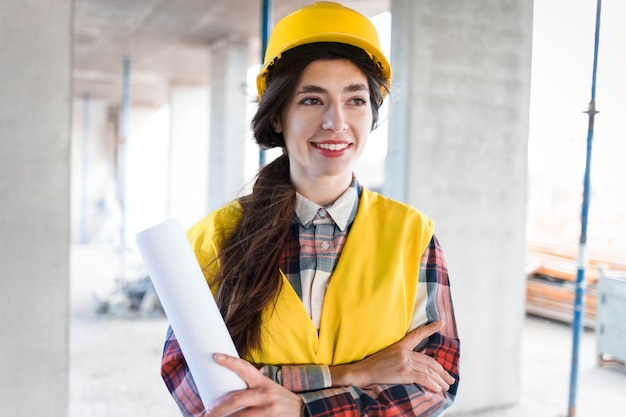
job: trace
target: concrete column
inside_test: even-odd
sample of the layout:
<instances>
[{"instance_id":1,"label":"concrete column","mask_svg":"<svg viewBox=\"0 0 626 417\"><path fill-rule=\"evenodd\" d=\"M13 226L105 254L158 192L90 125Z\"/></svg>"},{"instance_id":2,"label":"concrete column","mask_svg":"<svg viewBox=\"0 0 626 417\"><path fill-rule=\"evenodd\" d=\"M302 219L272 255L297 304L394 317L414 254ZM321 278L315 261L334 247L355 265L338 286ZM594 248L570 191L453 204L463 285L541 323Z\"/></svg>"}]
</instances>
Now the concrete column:
<instances>
[{"instance_id":1,"label":"concrete column","mask_svg":"<svg viewBox=\"0 0 626 417\"><path fill-rule=\"evenodd\" d=\"M66 416L68 409L69 206L70 132L71 104L71 61L72 3L62 0L42 2L26 2L15 0L3 0L0 6L0 120L0 298L0 333L4 339L0 347L0 416Z\"/></svg>"},{"instance_id":2,"label":"concrete column","mask_svg":"<svg viewBox=\"0 0 626 417\"><path fill-rule=\"evenodd\" d=\"M524 315L525 284L524 261L527 172L527 151L533 2L524 0L428 1L392 0L392 64L394 72L394 94L397 101L392 107L386 177L386 193L419 208L436 221L436 233L443 247L449 268L462 346L460 391L453 413L506 405L516 402L519 396L521 334Z\"/></svg>"},{"instance_id":3,"label":"concrete column","mask_svg":"<svg viewBox=\"0 0 626 417\"><path fill-rule=\"evenodd\" d=\"M211 63L210 86L211 90L209 156L209 176L208 205L209 209L215 208L237 196L244 187L244 148L246 140L247 123L246 114L246 74L248 66L248 46L245 42L234 40L224 40L212 45L211 51Z\"/></svg>"},{"instance_id":4,"label":"concrete column","mask_svg":"<svg viewBox=\"0 0 626 417\"><path fill-rule=\"evenodd\" d=\"M207 200L205 191L208 187L209 152L208 147L208 90L206 86L172 86L170 93L170 133L168 190L168 217L177 217L186 229L202 217L208 212L206 206Z\"/></svg>"},{"instance_id":5,"label":"concrete column","mask_svg":"<svg viewBox=\"0 0 626 417\"><path fill-rule=\"evenodd\" d=\"M167 189L169 170L170 120L170 109L168 105L155 106L133 105L130 110L129 126L127 148L127 168L126 177L127 213L126 240L131 248L134 247L134 240L137 233L167 219L168 196Z\"/></svg>"}]
</instances>

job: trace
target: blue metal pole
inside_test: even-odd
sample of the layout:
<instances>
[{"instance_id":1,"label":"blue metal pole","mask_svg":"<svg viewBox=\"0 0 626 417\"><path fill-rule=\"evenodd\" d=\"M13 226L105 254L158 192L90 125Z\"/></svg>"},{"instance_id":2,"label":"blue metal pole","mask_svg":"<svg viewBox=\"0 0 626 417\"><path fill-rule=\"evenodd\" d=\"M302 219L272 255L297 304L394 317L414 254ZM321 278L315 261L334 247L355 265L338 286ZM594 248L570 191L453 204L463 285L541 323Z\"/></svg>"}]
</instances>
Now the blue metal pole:
<instances>
[{"instance_id":1,"label":"blue metal pole","mask_svg":"<svg viewBox=\"0 0 626 417\"><path fill-rule=\"evenodd\" d=\"M580 337L583 330L583 321L585 305L584 300L586 287L585 272L587 261L587 229L590 193L590 174L595 115L597 114L595 99L598 52L601 8L601 0L597 0L593 65L592 77L591 98L588 109L585 113L589 116L587 139L587 147L581 219L581 230L577 263L577 273L572 327L573 333L573 342L568 413L566 417L576 417L576 401Z\"/></svg>"},{"instance_id":2,"label":"blue metal pole","mask_svg":"<svg viewBox=\"0 0 626 417\"><path fill-rule=\"evenodd\" d=\"M89 139L90 121L89 117L90 107L90 96L86 92L83 97L83 124L82 157L82 182L81 187L82 187L81 210L81 225L80 229L81 239L81 243L86 244L88 239L87 228L88 190L88 179L89 157Z\"/></svg>"},{"instance_id":3,"label":"blue metal pole","mask_svg":"<svg viewBox=\"0 0 626 417\"><path fill-rule=\"evenodd\" d=\"M272 0L262 0L261 32L261 63L263 63L271 29L273 26L273 4ZM259 166L262 167L266 164L266 155L264 149L260 149L259 154Z\"/></svg>"}]
</instances>

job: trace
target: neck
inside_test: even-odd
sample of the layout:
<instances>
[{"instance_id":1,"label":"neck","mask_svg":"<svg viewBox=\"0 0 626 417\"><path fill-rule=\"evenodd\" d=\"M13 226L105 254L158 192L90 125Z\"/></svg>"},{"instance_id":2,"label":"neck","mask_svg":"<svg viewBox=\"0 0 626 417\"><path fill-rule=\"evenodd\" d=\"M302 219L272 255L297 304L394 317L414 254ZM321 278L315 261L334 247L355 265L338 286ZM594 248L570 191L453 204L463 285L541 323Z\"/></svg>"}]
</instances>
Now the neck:
<instances>
[{"instance_id":1,"label":"neck","mask_svg":"<svg viewBox=\"0 0 626 417\"><path fill-rule=\"evenodd\" d=\"M352 173L348 176L327 177L319 178L290 178L297 192L309 200L321 206L327 206L337 200L346 190L350 185L352 181Z\"/></svg>"}]
</instances>

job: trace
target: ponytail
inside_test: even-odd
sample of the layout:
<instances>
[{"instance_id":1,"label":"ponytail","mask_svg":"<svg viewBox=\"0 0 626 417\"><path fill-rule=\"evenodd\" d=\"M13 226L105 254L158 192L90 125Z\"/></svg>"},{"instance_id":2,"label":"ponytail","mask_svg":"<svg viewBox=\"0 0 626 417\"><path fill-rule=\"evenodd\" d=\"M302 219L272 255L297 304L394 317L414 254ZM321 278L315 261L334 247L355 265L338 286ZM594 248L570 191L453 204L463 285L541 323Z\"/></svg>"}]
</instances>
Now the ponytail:
<instances>
[{"instance_id":1,"label":"ponytail","mask_svg":"<svg viewBox=\"0 0 626 417\"><path fill-rule=\"evenodd\" d=\"M295 190L289 179L289 161L287 155L283 155L260 170L251 194L240 199L243 215L232 235L225 241L219 256L220 267L213 283L218 289L216 301L240 355L245 358L252 350L260 348L262 314L266 307L275 301L282 287L282 280L279 271L280 258L283 251L295 208Z\"/></svg>"}]
</instances>

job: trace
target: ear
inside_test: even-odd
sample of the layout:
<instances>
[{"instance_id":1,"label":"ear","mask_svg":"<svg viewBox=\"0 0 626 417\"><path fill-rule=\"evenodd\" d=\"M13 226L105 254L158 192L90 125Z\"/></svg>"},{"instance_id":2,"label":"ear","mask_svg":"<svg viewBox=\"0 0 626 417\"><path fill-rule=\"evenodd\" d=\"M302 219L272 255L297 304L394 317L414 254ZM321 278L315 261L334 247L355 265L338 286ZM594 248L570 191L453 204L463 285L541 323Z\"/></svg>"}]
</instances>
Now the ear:
<instances>
[{"instance_id":1,"label":"ear","mask_svg":"<svg viewBox=\"0 0 626 417\"><path fill-rule=\"evenodd\" d=\"M277 133L282 133L282 128L279 120L275 119L271 121L271 123L273 130Z\"/></svg>"}]
</instances>

